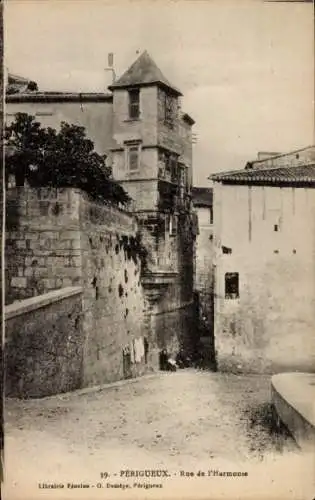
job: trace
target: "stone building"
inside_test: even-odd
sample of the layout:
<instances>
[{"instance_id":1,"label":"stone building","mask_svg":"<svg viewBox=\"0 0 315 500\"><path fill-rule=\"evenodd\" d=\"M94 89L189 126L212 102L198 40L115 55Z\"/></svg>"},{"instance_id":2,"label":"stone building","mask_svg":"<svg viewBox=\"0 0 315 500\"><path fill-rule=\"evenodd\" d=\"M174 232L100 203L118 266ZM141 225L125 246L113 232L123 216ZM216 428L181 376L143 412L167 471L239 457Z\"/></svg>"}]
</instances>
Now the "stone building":
<instances>
[{"instance_id":1,"label":"stone building","mask_svg":"<svg viewBox=\"0 0 315 500\"><path fill-rule=\"evenodd\" d=\"M200 354L206 366L216 368L215 357L214 333L213 329L214 321L214 272L213 261L214 257L213 234L213 192L212 188L200 187L193 187L192 192L192 198L198 221L198 233L196 238L195 255L195 271L194 294L195 301L198 320L198 329L200 341Z\"/></svg>"},{"instance_id":2,"label":"stone building","mask_svg":"<svg viewBox=\"0 0 315 500\"><path fill-rule=\"evenodd\" d=\"M195 261L195 283L194 287L197 297L199 313L199 318L204 328L204 334L211 336L213 333L213 192L212 188L200 187L193 187L192 192L192 197L193 203L198 219L198 234L196 240Z\"/></svg>"},{"instance_id":3,"label":"stone building","mask_svg":"<svg viewBox=\"0 0 315 500\"><path fill-rule=\"evenodd\" d=\"M173 350L176 345L176 339L179 334L188 350L194 349L188 332L194 332L193 275L193 261L196 227L191 201L192 173L192 126L194 122L190 116L181 111L179 99L182 93L166 79L146 51L136 61L110 88L113 93L113 136L116 146L111 149L112 165L114 177L120 182L134 200L136 213L140 224L147 230L150 236L146 238L146 242L150 247L154 247L155 261L155 270L147 275L144 282L147 289L153 290L152 299L155 327L162 344Z\"/></svg>"},{"instance_id":4,"label":"stone building","mask_svg":"<svg viewBox=\"0 0 315 500\"><path fill-rule=\"evenodd\" d=\"M314 370L315 352L314 328L315 324L315 171L315 147L309 147L291 153L249 163L244 170L220 173L210 176L214 182L214 199L215 289L215 339L219 369L235 369L240 371L267 372L290 370Z\"/></svg>"},{"instance_id":5,"label":"stone building","mask_svg":"<svg viewBox=\"0 0 315 500\"><path fill-rule=\"evenodd\" d=\"M13 209L18 215L15 229L8 232L7 257L8 267L7 290L11 300L30 299L33 292L29 282L36 276L36 294L50 293L65 286L83 286L83 334L90 338L88 351L83 350L85 371L82 384L88 385L125 376L121 366L121 345L112 338L123 338L125 343L135 324L143 337L150 339L151 367L157 368L156 353L163 348L175 354L180 346L191 353L196 349L195 308L193 297L194 252L197 224L191 201L192 177L192 133L193 119L181 110L179 98L182 94L162 74L148 53L144 52L126 72L109 87L110 93L20 92L6 95L6 122L12 121L17 112L25 112L34 116L43 125L58 129L62 121L84 126L88 137L94 142L96 151L107 156L107 162L112 168L114 178L121 183L133 200L132 213L116 215L117 219L125 221L115 236L115 229L107 229L106 220L102 226L100 215L93 219L93 213L101 214L99 209L89 207L73 194L70 205L57 192L43 199L13 190L9 197ZM150 255L149 264L139 279L137 266L127 269L128 276L113 278L116 285L126 289L118 299L124 303L121 312L111 297L106 298L114 287L105 271L110 258L115 262L125 254L119 242L138 235L142 233L142 241ZM58 235L63 223L63 212L55 212L55 205L62 206L59 195L65 204L65 215L73 214L64 221L74 233L61 249ZM103 330L106 320L102 300L109 319L119 316L112 332L109 327ZM55 265L61 270L61 279L56 279L52 274ZM87 259L88 267L83 266L86 252L90 253L95 253ZM39 215L45 233L40 237L41 229L38 225ZM132 302L140 286L137 302ZM30 217L31 213L37 214L37 221ZM113 304L113 310L109 311L106 305ZM112 361L105 367L109 354ZM92 304L97 295L98 306ZM84 311L88 303L89 315ZM87 226L85 217L92 222ZM75 261L72 254L76 248Z\"/></svg>"}]
</instances>

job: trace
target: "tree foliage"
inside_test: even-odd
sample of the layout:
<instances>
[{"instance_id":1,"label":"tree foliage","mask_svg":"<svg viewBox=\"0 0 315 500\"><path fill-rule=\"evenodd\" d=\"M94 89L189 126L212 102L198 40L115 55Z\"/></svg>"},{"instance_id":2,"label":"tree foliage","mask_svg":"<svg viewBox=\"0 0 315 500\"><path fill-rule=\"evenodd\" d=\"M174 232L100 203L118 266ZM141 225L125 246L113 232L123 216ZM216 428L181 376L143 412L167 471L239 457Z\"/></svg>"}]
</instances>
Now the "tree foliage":
<instances>
[{"instance_id":1,"label":"tree foliage","mask_svg":"<svg viewBox=\"0 0 315 500\"><path fill-rule=\"evenodd\" d=\"M14 175L18 186L23 186L26 180L31 187L73 187L82 189L94 198L106 203L120 204L125 205L131 200L123 188L113 179L111 170L106 164L106 157L95 152L93 142L87 138L84 127L62 122L59 132L50 127L45 128L32 116L25 113L17 113L14 121L5 130L6 150L6 169L7 175Z\"/></svg>"}]
</instances>

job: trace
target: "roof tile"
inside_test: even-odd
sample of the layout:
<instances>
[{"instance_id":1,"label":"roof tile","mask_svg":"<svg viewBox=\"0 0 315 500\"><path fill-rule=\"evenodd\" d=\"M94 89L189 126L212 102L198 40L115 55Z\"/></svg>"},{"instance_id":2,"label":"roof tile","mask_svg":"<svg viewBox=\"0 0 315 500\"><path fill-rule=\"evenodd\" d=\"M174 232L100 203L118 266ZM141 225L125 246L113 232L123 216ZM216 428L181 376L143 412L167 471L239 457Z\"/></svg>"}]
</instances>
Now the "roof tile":
<instances>
[{"instance_id":1,"label":"roof tile","mask_svg":"<svg viewBox=\"0 0 315 500\"><path fill-rule=\"evenodd\" d=\"M315 164L310 165L290 166L285 166L269 168L263 168L247 169L235 171L225 172L214 174L210 177L213 181L217 181L226 184L241 184L286 185L311 185L315 186Z\"/></svg>"}]
</instances>

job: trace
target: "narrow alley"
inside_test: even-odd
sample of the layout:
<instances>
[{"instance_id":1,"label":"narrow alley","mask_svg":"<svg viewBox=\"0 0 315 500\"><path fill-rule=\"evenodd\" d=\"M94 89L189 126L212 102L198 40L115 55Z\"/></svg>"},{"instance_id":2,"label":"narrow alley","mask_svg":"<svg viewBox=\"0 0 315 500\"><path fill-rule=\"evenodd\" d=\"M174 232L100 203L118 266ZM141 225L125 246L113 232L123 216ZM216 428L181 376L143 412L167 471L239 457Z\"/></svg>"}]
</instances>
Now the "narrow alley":
<instances>
[{"instance_id":1,"label":"narrow alley","mask_svg":"<svg viewBox=\"0 0 315 500\"><path fill-rule=\"evenodd\" d=\"M147 483L163 483L163 497L178 487L182 494L189 494L190 489L211 484L224 489L235 488L235 482L247 481L249 498L252 487L256 487L260 480L264 482L264 487L274 487L291 488L284 465L288 461L302 459L292 439L284 432L276 433L271 423L270 398L270 378L266 376L222 374L189 369L172 373L161 373L97 391L61 395L40 400L6 400L6 469L8 473L6 484L12 498L26 497L25 492L30 491L32 497L68 498L62 489L50 490L41 488L39 484L49 483L80 484L87 481L97 498L139 495L139 486L126 493L119 484L134 485L134 480L121 476L121 470L169 470L170 478L145 478ZM225 478L196 476L198 472L209 470L248 472L248 477ZM266 460L270 462L279 483L272 477L266 482L269 469L266 465ZM81 494L87 499L86 489L75 490L76 497ZM146 493L154 496L160 493L152 487ZM68 487L67 496L74 492L74 488ZM277 474L277 462L282 473ZM111 489L107 484L115 484Z\"/></svg>"}]
</instances>

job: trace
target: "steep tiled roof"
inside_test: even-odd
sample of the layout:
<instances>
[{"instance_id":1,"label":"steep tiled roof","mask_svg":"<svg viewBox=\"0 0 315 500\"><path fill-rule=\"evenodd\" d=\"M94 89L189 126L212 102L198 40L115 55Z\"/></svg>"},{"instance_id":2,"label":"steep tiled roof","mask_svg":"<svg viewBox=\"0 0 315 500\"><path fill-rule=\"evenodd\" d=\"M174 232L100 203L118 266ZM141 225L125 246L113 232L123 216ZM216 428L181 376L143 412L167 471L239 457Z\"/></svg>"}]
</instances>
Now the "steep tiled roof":
<instances>
[{"instance_id":1,"label":"steep tiled roof","mask_svg":"<svg viewBox=\"0 0 315 500\"><path fill-rule=\"evenodd\" d=\"M288 185L307 186L311 185L315 187L315 163L310 165L290 166L285 166L269 168L260 168L248 169L226 172L219 173L211 175L209 179L226 184L262 185Z\"/></svg>"},{"instance_id":2,"label":"steep tiled roof","mask_svg":"<svg viewBox=\"0 0 315 500\"><path fill-rule=\"evenodd\" d=\"M192 190L192 196L193 202L195 206L212 206L213 202L213 189L211 188L199 187L193 187Z\"/></svg>"},{"instance_id":3,"label":"steep tiled roof","mask_svg":"<svg viewBox=\"0 0 315 500\"><path fill-rule=\"evenodd\" d=\"M110 90L121 88L127 88L133 86L144 85L159 84L162 86L167 88L172 91L177 95L182 95L180 91L167 80L150 56L146 50L139 57L120 78L109 87Z\"/></svg>"}]
</instances>

